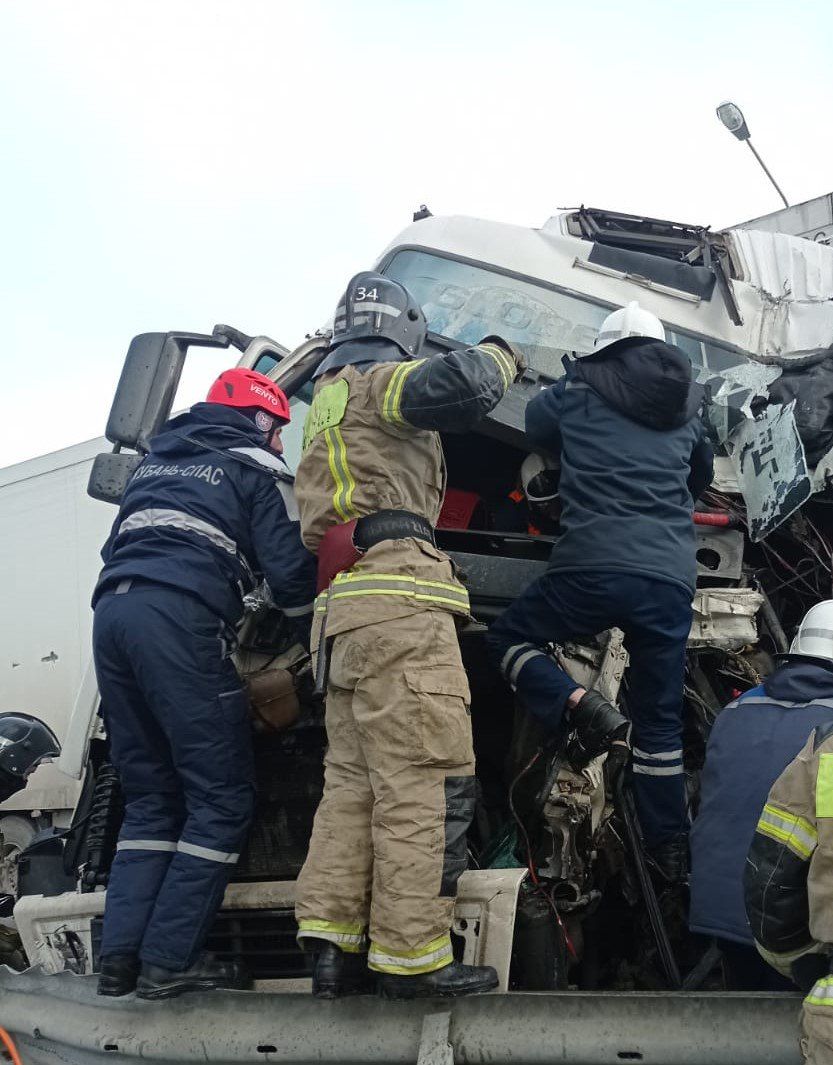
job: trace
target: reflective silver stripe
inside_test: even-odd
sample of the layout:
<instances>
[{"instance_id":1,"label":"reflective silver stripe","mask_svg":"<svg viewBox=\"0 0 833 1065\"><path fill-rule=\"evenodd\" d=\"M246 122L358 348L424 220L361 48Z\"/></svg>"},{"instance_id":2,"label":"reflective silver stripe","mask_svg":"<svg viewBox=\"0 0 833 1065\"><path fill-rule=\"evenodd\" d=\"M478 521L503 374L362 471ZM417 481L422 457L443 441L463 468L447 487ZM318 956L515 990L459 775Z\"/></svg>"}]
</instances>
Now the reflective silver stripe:
<instances>
[{"instance_id":1,"label":"reflective silver stripe","mask_svg":"<svg viewBox=\"0 0 833 1065\"><path fill-rule=\"evenodd\" d=\"M538 650L534 644L526 642L520 644L511 646L506 652L501 661L499 666L500 672L505 675L510 663L511 659L525 649L532 650Z\"/></svg>"},{"instance_id":2,"label":"reflective silver stripe","mask_svg":"<svg viewBox=\"0 0 833 1065\"><path fill-rule=\"evenodd\" d=\"M818 837L817 831L806 820L777 811L771 804L766 803L758 821L757 830L784 843L798 854L804 860L808 859L817 847ZM775 830L767 832L767 826Z\"/></svg>"},{"instance_id":3,"label":"reflective silver stripe","mask_svg":"<svg viewBox=\"0 0 833 1065\"><path fill-rule=\"evenodd\" d=\"M682 765L674 766L647 766L636 763L632 763L632 769L633 773L638 774L656 776L667 776L682 775L684 770Z\"/></svg>"},{"instance_id":4,"label":"reflective silver stripe","mask_svg":"<svg viewBox=\"0 0 833 1065\"><path fill-rule=\"evenodd\" d=\"M325 940L336 944L340 944L344 946L358 948L357 952L361 952L366 944L367 940L365 935L355 935L348 933L340 933L329 931L300 929L296 936L296 940L300 946L304 946L302 942L305 938L312 938Z\"/></svg>"},{"instance_id":5,"label":"reflective silver stripe","mask_svg":"<svg viewBox=\"0 0 833 1065\"><path fill-rule=\"evenodd\" d=\"M816 1005L828 1007L833 1006L833 977L828 976L817 981L804 1001L805 1004Z\"/></svg>"},{"instance_id":6,"label":"reflective silver stripe","mask_svg":"<svg viewBox=\"0 0 833 1065\"><path fill-rule=\"evenodd\" d=\"M363 300L365 301L353 301L353 313L357 314L370 311L395 317L399 317L403 313L401 309L385 303Z\"/></svg>"},{"instance_id":7,"label":"reflective silver stripe","mask_svg":"<svg viewBox=\"0 0 833 1065\"><path fill-rule=\"evenodd\" d=\"M536 657L547 657L542 651L535 649L526 652L518 657L511 669L507 678L513 689L516 684L520 672L527 662Z\"/></svg>"},{"instance_id":8,"label":"reflective silver stripe","mask_svg":"<svg viewBox=\"0 0 833 1065\"><path fill-rule=\"evenodd\" d=\"M201 858L222 864L232 864L236 863L239 857L239 853L233 853L223 852L209 848L180 841L175 848L178 852Z\"/></svg>"},{"instance_id":9,"label":"reflective silver stripe","mask_svg":"<svg viewBox=\"0 0 833 1065\"><path fill-rule=\"evenodd\" d=\"M637 747L633 747L633 755L642 759L660 761L667 761L680 760L683 755L682 749L666 752L658 752L650 753L643 751Z\"/></svg>"},{"instance_id":10,"label":"reflective silver stripe","mask_svg":"<svg viewBox=\"0 0 833 1065\"><path fill-rule=\"evenodd\" d=\"M828 639L833 638L833 630L821 628L808 628L800 631L800 638L807 637L812 637Z\"/></svg>"},{"instance_id":11,"label":"reflective silver stripe","mask_svg":"<svg viewBox=\"0 0 833 1065\"><path fill-rule=\"evenodd\" d=\"M461 587L444 582L426 581L411 577L376 574L339 574L329 589L329 599L333 600L351 597L379 594L406 596L421 601L443 603L468 610L469 604L468 592Z\"/></svg>"},{"instance_id":12,"label":"reflective silver stripe","mask_svg":"<svg viewBox=\"0 0 833 1065\"><path fill-rule=\"evenodd\" d=\"M368 963L378 966L384 966L388 968L422 969L452 955L452 947L449 942L437 949L417 957L406 957L388 954L375 947L371 947L368 956Z\"/></svg>"},{"instance_id":13,"label":"reflective silver stripe","mask_svg":"<svg viewBox=\"0 0 833 1065\"><path fill-rule=\"evenodd\" d=\"M134 840L120 840L117 844L116 851L144 851L173 852L177 851L178 845L175 841L155 840L138 839Z\"/></svg>"},{"instance_id":14,"label":"reflective silver stripe","mask_svg":"<svg viewBox=\"0 0 833 1065\"><path fill-rule=\"evenodd\" d=\"M778 706L786 708L818 706L833 709L833 699L812 699L808 701L796 702L778 700L766 697L755 696L738 700L736 705L740 707L757 704Z\"/></svg>"},{"instance_id":15,"label":"reflective silver stripe","mask_svg":"<svg viewBox=\"0 0 833 1065\"><path fill-rule=\"evenodd\" d=\"M286 617L300 617L312 613L314 609L314 601L303 606L297 607L286 607L280 608Z\"/></svg>"},{"instance_id":16,"label":"reflective silver stripe","mask_svg":"<svg viewBox=\"0 0 833 1065\"><path fill-rule=\"evenodd\" d=\"M235 556L239 556L237 544L220 529L201 519L181 511L172 509L150 508L133 513L122 521L119 527L119 534L138 529L156 527L170 527L195 533L205 537L217 546Z\"/></svg>"}]
</instances>

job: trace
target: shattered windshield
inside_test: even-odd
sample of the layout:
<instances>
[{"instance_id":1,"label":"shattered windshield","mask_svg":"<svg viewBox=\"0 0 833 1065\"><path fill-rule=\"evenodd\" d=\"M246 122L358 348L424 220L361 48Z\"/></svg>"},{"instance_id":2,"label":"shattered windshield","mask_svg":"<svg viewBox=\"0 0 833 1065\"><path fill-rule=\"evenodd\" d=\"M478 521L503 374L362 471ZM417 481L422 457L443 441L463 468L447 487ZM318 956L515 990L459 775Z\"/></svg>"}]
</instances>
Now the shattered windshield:
<instances>
[{"instance_id":1,"label":"shattered windshield","mask_svg":"<svg viewBox=\"0 0 833 1065\"><path fill-rule=\"evenodd\" d=\"M475 344L487 335L498 334L522 347L532 368L557 379L562 373L562 357L566 352L590 352L599 326L610 308L493 270L417 250L403 250L396 253L382 272L406 286L422 306L431 331L468 345ZM669 329L668 340L684 350L696 368L721 371L746 361L742 355L714 343L704 341Z\"/></svg>"}]
</instances>

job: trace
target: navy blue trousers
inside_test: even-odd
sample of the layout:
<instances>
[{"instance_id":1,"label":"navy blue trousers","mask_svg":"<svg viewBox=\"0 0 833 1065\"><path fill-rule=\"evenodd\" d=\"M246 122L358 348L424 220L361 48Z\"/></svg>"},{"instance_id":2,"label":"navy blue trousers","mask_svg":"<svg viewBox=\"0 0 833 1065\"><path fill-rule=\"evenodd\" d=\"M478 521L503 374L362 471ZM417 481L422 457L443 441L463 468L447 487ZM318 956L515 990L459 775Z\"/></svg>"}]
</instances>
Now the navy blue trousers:
<instances>
[{"instance_id":1,"label":"navy blue trousers","mask_svg":"<svg viewBox=\"0 0 833 1065\"><path fill-rule=\"evenodd\" d=\"M567 699L578 686L543 649L547 644L595 634L614 626L623 630L630 659L628 678L628 706L633 724L632 784L646 844L651 848L686 830L687 820L682 754L682 718L685 648L692 620L691 594L682 586L635 574L593 571L567 572L551 571L531 585L493 625L486 640L501 671L517 693L521 705L554 732L560 725Z\"/></svg>"},{"instance_id":2,"label":"navy blue trousers","mask_svg":"<svg viewBox=\"0 0 833 1065\"><path fill-rule=\"evenodd\" d=\"M101 955L138 954L143 962L178 970L188 968L199 954L246 836L254 805L254 773L247 700L234 666L226 655L222 622L196 598L165 586L136 582L124 594L106 593L96 604L93 635L95 665L112 760L120 775L126 809L107 892Z\"/></svg>"}]
</instances>

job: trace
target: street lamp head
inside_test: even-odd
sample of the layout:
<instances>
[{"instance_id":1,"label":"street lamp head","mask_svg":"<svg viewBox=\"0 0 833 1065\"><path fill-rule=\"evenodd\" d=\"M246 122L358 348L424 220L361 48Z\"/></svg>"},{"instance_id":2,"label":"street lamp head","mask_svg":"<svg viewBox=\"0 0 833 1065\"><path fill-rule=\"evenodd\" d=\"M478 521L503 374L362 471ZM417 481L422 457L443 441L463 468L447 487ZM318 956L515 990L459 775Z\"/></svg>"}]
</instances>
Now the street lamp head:
<instances>
[{"instance_id":1,"label":"street lamp head","mask_svg":"<svg viewBox=\"0 0 833 1065\"><path fill-rule=\"evenodd\" d=\"M731 101L725 101L716 108L717 116L725 127L739 140L746 141L750 140L750 134L743 115L739 107Z\"/></svg>"}]
</instances>

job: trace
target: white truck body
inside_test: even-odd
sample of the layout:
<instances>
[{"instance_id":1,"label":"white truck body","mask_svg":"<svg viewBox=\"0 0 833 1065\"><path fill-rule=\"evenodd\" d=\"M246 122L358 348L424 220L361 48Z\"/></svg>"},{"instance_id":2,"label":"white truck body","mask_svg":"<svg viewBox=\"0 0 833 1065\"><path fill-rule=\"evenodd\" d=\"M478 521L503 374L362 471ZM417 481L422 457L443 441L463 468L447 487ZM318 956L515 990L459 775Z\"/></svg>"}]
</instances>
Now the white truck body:
<instances>
[{"instance_id":1,"label":"white truck body","mask_svg":"<svg viewBox=\"0 0 833 1065\"><path fill-rule=\"evenodd\" d=\"M114 517L113 508L87 497L86 486L93 457L109 445L102 437L0 469L0 556L5 560L0 618L0 712L16 710L34 714L46 722L63 742L76 696L89 661L92 618L89 600L100 565L99 551ZM26 788L0 805L0 830L11 812L23 812L48 822L62 824L77 802L78 784L50 764L38 768Z\"/></svg>"}]
</instances>

